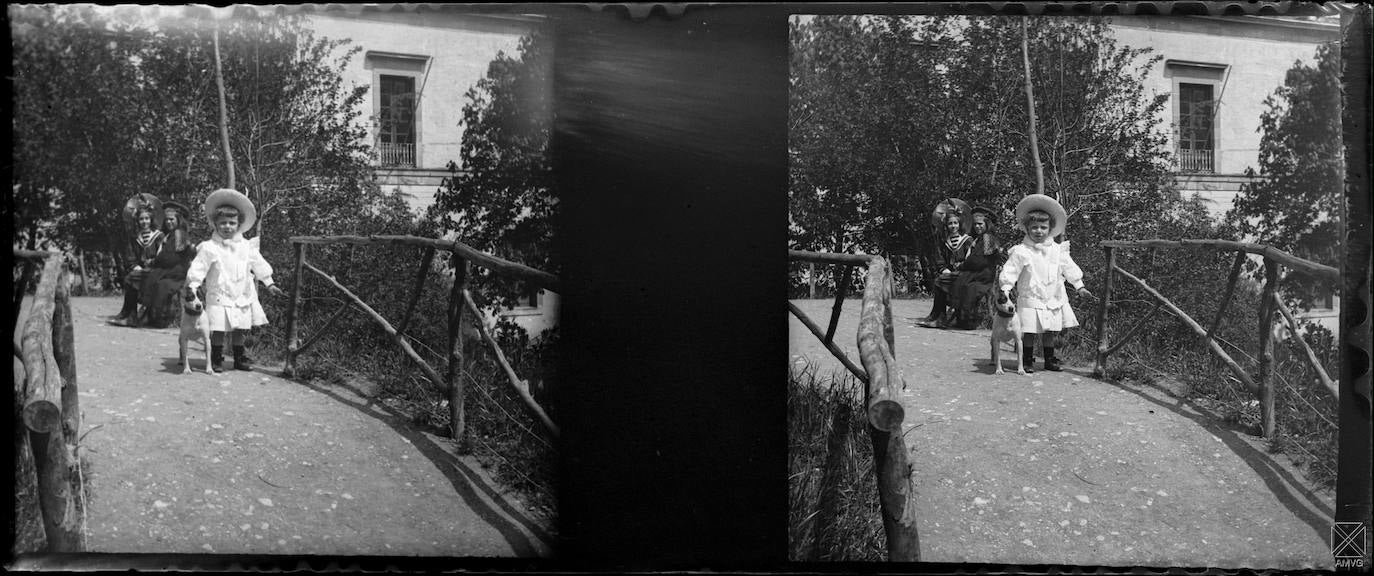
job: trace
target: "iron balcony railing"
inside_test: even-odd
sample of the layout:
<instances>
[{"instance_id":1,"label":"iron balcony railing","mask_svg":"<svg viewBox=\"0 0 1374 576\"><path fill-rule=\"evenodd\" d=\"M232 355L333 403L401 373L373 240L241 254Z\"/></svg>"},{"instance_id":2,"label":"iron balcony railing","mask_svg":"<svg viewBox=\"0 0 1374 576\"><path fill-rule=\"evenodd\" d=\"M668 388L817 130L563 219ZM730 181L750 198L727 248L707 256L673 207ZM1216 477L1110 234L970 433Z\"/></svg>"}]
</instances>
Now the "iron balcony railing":
<instances>
[{"instance_id":1,"label":"iron balcony railing","mask_svg":"<svg viewBox=\"0 0 1374 576\"><path fill-rule=\"evenodd\" d=\"M1210 173L1214 172L1214 150L1194 150L1180 149L1178 152L1178 167L1181 172L1195 172Z\"/></svg>"},{"instance_id":2,"label":"iron balcony railing","mask_svg":"<svg viewBox=\"0 0 1374 576\"><path fill-rule=\"evenodd\" d=\"M412 143L379 143L377 147L378 165L383 166L406 167L416 167L416 145Z\"/></svg>"}]
</instances>

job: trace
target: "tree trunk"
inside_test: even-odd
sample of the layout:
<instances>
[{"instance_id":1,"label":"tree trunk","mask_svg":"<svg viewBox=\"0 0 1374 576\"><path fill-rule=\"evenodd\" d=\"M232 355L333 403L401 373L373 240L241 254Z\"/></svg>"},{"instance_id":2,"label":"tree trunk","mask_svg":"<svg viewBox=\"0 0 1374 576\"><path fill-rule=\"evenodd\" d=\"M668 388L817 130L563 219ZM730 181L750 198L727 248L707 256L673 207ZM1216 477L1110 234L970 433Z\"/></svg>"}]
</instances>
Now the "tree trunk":
<instances>
[{"instance_id":1,"label":"tree trunk","mask_svg":"<svg viewBox=\"0 0 1374 576\"><path fill-rule=\"evenodd\" d=\"M1043 165L1040 159L1038 143L1037 125L1032 77L1028 49L1028 26L1026 18L1021 19L1021 49L1024 72L1024 85L1027 102L1028 132L1028 138L1030 146L1030 154L1034 169L1036 184L1035 194L1044 194L1044 184Z\"/></svg>"},{"instance_id":2,"label":"tree trunk","mask_svg":"<svg viewBox=\"0 0 1374 576\"><path fill-rule=\"evenodd\" d=\"M227 107L220 53L218 26L213 31L215 71L215 76L219 99L219 124L227 176L227 188L235 189L235 177L234 168L228 133Z\"/></svg>"}]
</instances>

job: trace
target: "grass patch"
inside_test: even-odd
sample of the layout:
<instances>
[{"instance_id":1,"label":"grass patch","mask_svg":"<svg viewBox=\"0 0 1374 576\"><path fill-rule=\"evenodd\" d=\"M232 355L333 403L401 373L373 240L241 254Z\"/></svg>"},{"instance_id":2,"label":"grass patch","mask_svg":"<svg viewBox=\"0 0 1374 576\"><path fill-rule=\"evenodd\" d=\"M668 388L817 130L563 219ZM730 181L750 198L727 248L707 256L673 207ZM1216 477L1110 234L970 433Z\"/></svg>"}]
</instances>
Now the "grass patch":
<instances>
[{"instance_id":1,"label":"grass patch","mask_svg":"<svg viewBox=\"0 0 1374 576\"><path fill-rule=\"evenodd\" d=\"M818 374L814 365L790 368L787 402L788 420L789 559L796 561L884 561L886 547L878 499L871 443L863 414L861 383L848 373Z\"/></svg>"}]
</instances>

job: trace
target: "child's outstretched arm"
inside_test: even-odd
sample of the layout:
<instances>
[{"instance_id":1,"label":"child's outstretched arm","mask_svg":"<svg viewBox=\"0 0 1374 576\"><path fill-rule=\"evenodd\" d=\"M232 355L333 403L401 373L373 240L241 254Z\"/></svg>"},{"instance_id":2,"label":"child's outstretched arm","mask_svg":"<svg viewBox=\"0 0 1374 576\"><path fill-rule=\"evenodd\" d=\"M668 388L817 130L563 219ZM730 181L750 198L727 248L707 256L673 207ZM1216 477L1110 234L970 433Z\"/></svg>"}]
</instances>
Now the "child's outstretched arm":
<instances>
[{"instance_id":1,"label":"child's outstretched arm","mask_svg":"<svg viewBox=\"0 0 1374 576\"><path fill-rule=\"evenodd\" d=\"M1083 281L1084 274L1079 266L1073 260L1068 250L1063 250L1060 255L1059 262L1060 273L1064 280L1074 287L1077 292L1080 296L1091 296L1091 294L1086 288Z\"/></svg>"},{"instance_id":2,"label":"child's outstretched arm","mask_svg":"<svg viewBox=\"0 0 1374 576\"><path fill-rule=\"evenodd\" d=\"M209 251L202 246L197 246L195 258L192 261L185 278L185 286L189 289L193 291L203 283L213 263L213 258Z\"/></svg>"},{"instance_id":3,"label":"child's outstretched arm","mask_svg":"<svg viewBox=\"0 0 1374 576\"><path fill-rule=\"evenodd\" d=\"M284 294L282 290L274 284L272 277L273 272L273 268L263 257L259 250L252 250L248 257L249 266L251 271L258 280L262 281L268 291L275 296L280 296Z\"/></svg>"},{"instance_id":4,"label":"child's outstretched arm","mask_svg":"<svg viewBox=\"0 0 1374 576\"><path fill-rule=\"evenodd\" d=\"M1023 250L1019 245L1012 247L1009 251L1008 255L998 279L1000 289L1004 291L1009 291L1018 282L1022 269L1026 263Z\"/></svg>"}]
</instances>

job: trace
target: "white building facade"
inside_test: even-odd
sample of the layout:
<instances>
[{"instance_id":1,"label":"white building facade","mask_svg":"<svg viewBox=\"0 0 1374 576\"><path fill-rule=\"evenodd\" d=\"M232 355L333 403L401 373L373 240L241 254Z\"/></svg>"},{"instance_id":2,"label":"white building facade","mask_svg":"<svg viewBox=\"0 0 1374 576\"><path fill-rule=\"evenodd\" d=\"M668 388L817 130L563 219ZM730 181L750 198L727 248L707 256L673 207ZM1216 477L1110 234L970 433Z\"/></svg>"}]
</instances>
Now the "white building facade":
<instances>
[{"instance_id":1,"label":"white building facade","mask_svg":"<svg viewBox=\"0 0 1374 576\"><path fill-rule=\"evenodd\" d=\"M364 102L369 142L375 150L376 176L383 190L399 190L415 210L424 210L434 204L436 192L451 175L450 162L461 170L462 108L467 102L466 92L487 75L489 65L500 54L518 57L520 39L545 23L541 17L499 13L485 13L448 6L359 4L303 5L301 11L317 36L351 41L345 49L360 48L344 73L346 83L370 87ZM525 328L533 338L558 323L558 295L533 287L521 296L519 305L498 315Z\"/></svg>"},{"instance_id":2,"label":"white building facade","mask_svg":"<svg viewBox=\"0 0 1374 576\"><path fill-rule=\"evenodd\" d=\"M1248 16L1224 17L1112 17L1111 26L1119 43L1133 47L1148 47L1164 58L1147 79L1147 91L1171 96L1165 124L1170 127L1169 145L1176 158L1176 184L1185 196L1196 194L1205 202L1212 217L1220 218L1231 209L1243 183L1247 183L1246 168L1259 169L1260 115L1268 109L1264 101L1283 85L1287 72L1298 61L1315 66L1318 46L1341 41L1338 19L1312 19ZM1316 308L1298 315L1335 331L1339 325L1339 295L1334 292Z\"/></svg>"},{"instance_id":3,"label":"white building facade","mask_svg":"<svg viewBox=\"0 0 1374 576\"><path fill-rule=\"evenodd\" d=\"M1185 195L1199 194L1213 216L1220 217L1231 208L1245 178L1246 168L1258 169L1260 115L1267 109L1263 102L1283 84L1287 72L1298 60L1313 66L1318 45L1341 40L1337 21L1250 16L1218 17L1131 17L1111 17L1110 24L1119 43L1127 46L1153 48L1153 54L1164 57L1147 78L1147 92L1171 96L1165 124L1171 128L1169 144L1178 164L1176 182Z\"/></svg>"}]
</instances>

